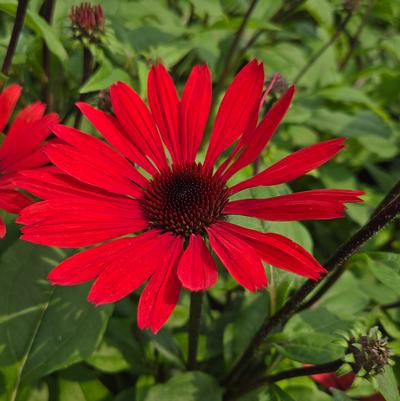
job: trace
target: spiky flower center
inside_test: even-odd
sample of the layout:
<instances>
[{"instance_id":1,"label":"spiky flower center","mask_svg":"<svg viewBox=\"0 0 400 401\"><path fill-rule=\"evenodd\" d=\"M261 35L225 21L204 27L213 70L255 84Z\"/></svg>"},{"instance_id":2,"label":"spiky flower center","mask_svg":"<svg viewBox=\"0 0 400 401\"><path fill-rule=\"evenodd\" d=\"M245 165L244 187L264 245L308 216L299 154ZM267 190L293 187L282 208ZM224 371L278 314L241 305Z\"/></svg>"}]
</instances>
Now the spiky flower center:
<instances>
[{"instance_id":1,"label":"spiky flower center","mask_svg":"<svg viewBox=\"0 0 400 401\"><path fill-rule=\"evenodd\" d=\"M225 181L213 174L212 170L206 168L199 164L192 163L173 167L169 170L156 175L145 190L142 200L142 206L145 217L148 221L150 227L168 231L181 236L187 237L193 234L202 234L208 226L222 218L222 211L228 200L228 193Z\"/></svg>"}]
</instances>

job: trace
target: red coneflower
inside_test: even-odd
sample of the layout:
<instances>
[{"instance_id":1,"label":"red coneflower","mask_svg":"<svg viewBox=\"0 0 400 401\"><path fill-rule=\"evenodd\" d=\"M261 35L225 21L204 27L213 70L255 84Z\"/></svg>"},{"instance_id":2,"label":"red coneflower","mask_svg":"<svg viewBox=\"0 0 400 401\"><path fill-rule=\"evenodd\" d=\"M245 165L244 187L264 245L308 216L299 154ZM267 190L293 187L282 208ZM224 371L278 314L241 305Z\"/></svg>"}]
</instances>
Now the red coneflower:
<instances>
[{"instance_id":1,"label":"red coneflower","mask_svg":"<svg viewBox=\"0 0 400 401\"><path fill-rule=\"evenodd\" d=\"M13 84L0 93L0 133L2 141L0 148L0 209L4 210L10 213L19 213L21 209L31 204L32 200L16 190L13 182L19 170L36 168L42 166L48 162L47 156L42 151L43 142L49 134L51 126L58 122L57 115L55 114L44 115L45 105L38 102L27 107L18 114L8 129L7 135L3 135L4 130L18 100L22 89L20 86ZM0 238L4 238L6 231L6 227L0 216Z\"/></svg>"},{"instance_id":2,"label":"red coneflower","mask_svg":"<svg viewBox=\"0 0 400 401\"><path fill-rule=\"evenodd\" d=\"M267 287L267 278L262 262L317 280L324 269L304 248L279 234L258 232L230 223L228 215L237 214L269 220L288 221L310 219L330 219L343 216L345 202L358 202L361 191L337 190L315 190L263 199L229 200L232 195L251 187L280 184L292 180L325 163L343 148L343 139L332 140L305 148L287 157L251 178L231 187L226 183L234 174L255 160L270 139L291 103L294 92L293 86L281 97L258 125L264 79L263 67L253 60L241 70L229 87L221 103L211 135L209 147L203 164L195 161L208 117L211 100L211 76L207 66L197 66L192 70L180 100L170 75L162 65L152 66L148 81L148 96L150 111L134 90L122 82L114 85L109 89L115 117L80 102L78 107L110 144L71 128L59 125L53 130L64 143L47 146L46 153L55 166L27 173L19 184L44 200L23 210L18 221L25 225L22 238L35 243L65 247L89 246L138 232L138 236L120 238L82 252L67 259L50 273L49 278L54 284L71 285L95 279L88 298L96 304L114 302L127 295L149 280L140 298L138 310L138 326L156 332L162 327L176 305L182 287L192 291L206 290L217 281L218 270L210 251L210 247L236 281L251 292ZM215 164L233 144L235 149L222 164Z\"/></svg>"}]
</instances>

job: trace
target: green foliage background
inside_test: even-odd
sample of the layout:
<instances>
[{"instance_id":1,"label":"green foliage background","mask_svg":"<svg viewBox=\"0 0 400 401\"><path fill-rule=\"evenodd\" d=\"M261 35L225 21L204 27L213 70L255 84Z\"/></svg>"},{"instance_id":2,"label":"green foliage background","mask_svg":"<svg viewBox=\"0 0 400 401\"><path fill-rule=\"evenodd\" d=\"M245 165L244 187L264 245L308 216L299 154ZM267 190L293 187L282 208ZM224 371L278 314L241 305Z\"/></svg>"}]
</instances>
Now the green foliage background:
<instances>
[{"instance_id":1,"label":"green foliage background","mask_svg":"<svg viewBox=\"0 0 400 401\"><path fill-rule=\"evenodd\" d=\"M292 107L260 162L261 168L297 149L336 136L348 136L347 148L330 163L291 184L254 191L249 196L267 196L312 188L329 187L361 189L366 192L364 204L349 205L347 219L326 222L288 223L260 223L241 218L240 224L285 234L305 246L322 262L359 227L365 223L376 205L400 177L400 2L396 0L361 0L342 34L298 80L298 73L335 33L347 14L341 0L311 0L303 1L259 0L228 64L229 49L249 4L246 0L102 0L108 26L101 45L91 47L97 68L88 81L81 83L82 49L72 38L68 15L70 7L77 1L57 1L51 26L39 15L42 0L32 0L8 80L25 86L20 106L42 98L47 79L42 63L44 43L49 47L50 55L49 106L70 124L74 116L73 104L83 92L88 102L97 105L105 96L98 93L119 79L128 82L145 97L146 77L151 62L162 61L170 69L179 88L183 86L192 65L206 62L212 69L216 100L222 95L221 74L228 82L245 62L255 57L264 62L267 74L278 72L289 82L298 81L298 90ZM64 251L21 243L12 216L7 216L9 234L0 244L0 401L7 401L182 401L221 401L222 392L217 383L243 349L266 315L274 313L301 282L300 278L267 267L271 284L268 291L254 295L240 290L230 278L223 277L207 298L201 330L199 357L201 372L185 372L184 362L187 344L188 297L185 293L166 327L156 336L137 330L135 321L137 293L113 306L97 308L86 302L87 286L54 288L45 281L46 273L65 256ZM341 356L342 351L334 344L337 329L348 330L358 320L363 319L370 325L378 324L389 338L396 359L400 352L400 308L384 309L379 306L399 301L400 293L400 232L398 219L379 233L347 265L347 271L316 307L292 318L282 332L275 333L265 344L266 357L258 372L272 373L307 363L324 363ZM343 401L374 393L370 385L355 386L350 391L329 393L316 385L309 377L283 381L241 398L240 401ZM0 0L0 61L4 58L16 9L16 2ZM398 401L395 384L381 389L388 401ZM239 180L253 173L249 167L235 178ZM87 122L83 121L80 129L96 134ZM294 3L300 4L290 12Z\"/></svg>"}]
</instances>

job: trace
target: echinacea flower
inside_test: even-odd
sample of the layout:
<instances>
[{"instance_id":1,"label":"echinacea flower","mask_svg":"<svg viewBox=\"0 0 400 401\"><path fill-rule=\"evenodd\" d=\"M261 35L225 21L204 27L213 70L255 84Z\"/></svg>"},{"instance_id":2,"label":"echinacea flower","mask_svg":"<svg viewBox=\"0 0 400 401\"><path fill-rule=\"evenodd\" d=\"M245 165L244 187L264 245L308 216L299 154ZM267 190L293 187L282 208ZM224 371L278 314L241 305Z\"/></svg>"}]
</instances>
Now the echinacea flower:
<instances>
[{"instance_id":1,"label":"echinacea flower","mask_svg":"<svg viewBox=\"0 0 400 401\"><path fill-rule=\"evenodd\" d=\"M0 147L0 209L10 213L17 214L23 208L31 204L32 200L15 189L14 180L17 175L19 170L36 168L48 163L47 157L42 151L43 142L50 133L50 127L59 122L56 114L44 115L45 105L39 102L32 104L21 111L15 118L13 122L8 129L6 135L2 135L9 119L19 98L22 88L16 84L12 84L0 93L0 133L2 141ZM0 216L0 238L4 238L6 231L6 226Z\"/></svg>"},{"instance_id":2,"label":"echinacea flower","mask_svg":"<svg viewBox=\"0 0 400 401\"><path fill-rule=\"evenodd\" d=\"M254 161L271 138L291 103L294 92L293 86L282 96L258 124L258 117L263 99L264 74L262 65L253 60L240 71L227 90L218 111L205 158L202 163L195 161L209 114L212 94L210 72L207 66L194 66L180 99L171 77L162 65L152 66L148 80L148 98L150 110L134 90L124 83L114 84L109 91L115 115L110 115L81 102L77 106L110 144L66 126L59 125L53 130L64 144L47 145L46 154L55 166L27 173L19 185L44 200L21 211L19 222L25 225L22 238L35 243L65 247L82 247L110 241L79 253L65 260L49 274L52 284L73 285L96 279L87 298L95 304L114 302L124 297L149 280L141 295L138 308L138 326L156 332L163 326L177 303L182 287L191 291L206 290L217 281L218 271L211 249L235 280L251 292L267 287L267 278L263 262L315 280L325 271L315 258L300 246L280 234L259 232L230 223L229 215L241 215L268 220L287 221L311 219L331 219L344 216L344 202L358 202L361 191L320 189L262 199L230 200L231 196L247 188L285 183L302 175L326 162L343 148L343 139L330 140L298 151L249 179L229 188L228 181L237 172ZM218 163L231 145L234 149L222 164Z\"/></svg>"}]
</instances>

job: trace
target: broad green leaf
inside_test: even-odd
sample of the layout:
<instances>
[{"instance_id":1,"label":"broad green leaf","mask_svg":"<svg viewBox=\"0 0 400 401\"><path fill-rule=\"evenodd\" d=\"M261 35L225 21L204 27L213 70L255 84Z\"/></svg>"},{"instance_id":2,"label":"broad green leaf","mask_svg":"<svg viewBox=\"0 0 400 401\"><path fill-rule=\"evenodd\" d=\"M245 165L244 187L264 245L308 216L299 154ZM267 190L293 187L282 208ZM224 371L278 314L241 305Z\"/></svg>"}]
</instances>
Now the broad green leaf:
<instances>
[{"instance_id":1,"label":"broad green leaf","mask_svg":"<svg viewBox=\"0 0 400 401\"><path fill-rule=\"evenodd\" d=\"M62 62L67 59L67 54L61 42L52 28L43 18L33 11L28 9L26 13L25 20L26 26L35 31L38 35L42 37L50 51ZM17 8L17 1L0 1L0 9L10 15L15 16Z\"/></svg>"},{"instance_id":2,"label":"broad green leaf","mask_svg":"<svg viewBox=\"0 0 400 401\"><path fill-rule=\"evenodd\" d=\"M397 401L400 399L400 395L397 382L393 370L390 366L386 366L384 371L380 374L375 377L377 384L377 389L382 395L386 401Z\"/></svg>"},{"instance_id":3,"label":"broad green leaf","mask_svg":"<svg viewBox=\"0 0 400 401\"><path fill-rule=\"evenodd\" d=\"M297 401L291 396L286 392L276 385L268 385L266 388L266 386L251 392L242 397L238 398L238 401Z\"/></svg>"},{"instance_id":4,"label":"broad green leaf","mask_svg":"<svg viewBox=\"0 0 400 401\"><path fill-rule=\"evenodd\" d=\"M304 363L316 364L320 364L329 362L344 356L344 348L335 343L336 337L328 334L320 333L306 333L298 334L294 333L289 336L281 336L284 338L276 338L274 344L280 353L285 356L293 360Z\"/></svg>"},{"instance_id":5,"label":"broad green leaf","mask_svg":"<svg viewBox=\"0 0 400 401\"><path fill-rule=\"evenodd\" d=\"M102 336L111 311L110 307L96 308L86 300L88 286L61 287L51 285L46 279L49 270L67 256L65 253L54 248L39 246L20 241L14 244L2 255L0 274L0 348L4 348L0 355L0 373L4 376L5 388L0 397L0 401L14 401L21 387L26 383L32 382L56 370L67 366L90 356L95 349Z\"/></svg>"},{"instance_id":6,"label":"broad green leaf","mask_svg":"<svg viewBox=\"0 0 400 401\"><path fill-rule=\"evenodd\" d=\"M346 395L346 393L337 389L333 388L331 388L332 393L334 401L352 401L352 399Z\"/></svg>"},{"instance_id":7,"label":"broad green leaf","mask_svg":"<svg viewBox=\"0 0 400 401\"><path fill-rule=\"evenodd\" d=\"M322 333L331 334L335 332L335 330L348 330L351 326L351 322L342 319L325 308L321 308L304 311L294 316L287 324L284 331L285 333L294 335L302 333Z\"/></svg>"},{"instance_id":8,"label":"broad green leaf","mask_svg":"<svg viewBox=\"0 0 400 401\"><path fill-rule=\"evenodd\" d=\"M89 79L79 90L80 93L85 93L97 91L108 88L114 83L118 81L130 82L130 78L128 74L124 70L117 68L113 67L110 63L105 61L102 65Z\"/></svg>"},{"instance_id":9,"label":"broad green leaf","mask_svg":"<svg viewBox=\"0 0 400 401\"><path fill-rule=\"evenodd\" d=\"M245 297L245 298L240 307L236 308L235 312L232 316L232 320L225 329L224 334L224 356L228 366L229 366L236 357L242 352L261 325L268 313L268 297L266 292L253 294L248 292Z\"/></svg>"},{"instance_id":10,"label":"broad green leaf","mask_svg":"<svg viewBox=\"0 0 400 401\"><path fill-rule=\"evenodd\" d=\"M175 401L222 401L222 391L212 377L200 372L188 372L174 375L169 381L163 384L159 384L151 388L144 401L158 401L162 400Z\"/></svg>"},{"instance_id":11,"label":"broad green leaf","mask_svg":"<svg viewBox=\"0 0 400 401\"><path fill-rule=\"evenodd\" d=\"M378 280L391 289L397 292L397 294L400 294L400 255L395 253L371 252L371 253L363 254L367 256L367 265Z\"/></svg>"},{"instance_id":12,"label":"broad green leaf","mask_svg":"<svg viewBox=\"0 0 400 401\"><path fill-rule=\"evenodd\" d=\"M58 401L112 401L113 397L106 387L98 380L94 372L82 366L74 366L65 371L60 372L59 376L58 387L59 394L58 397Z\"/></svg>"}]
</instances>

